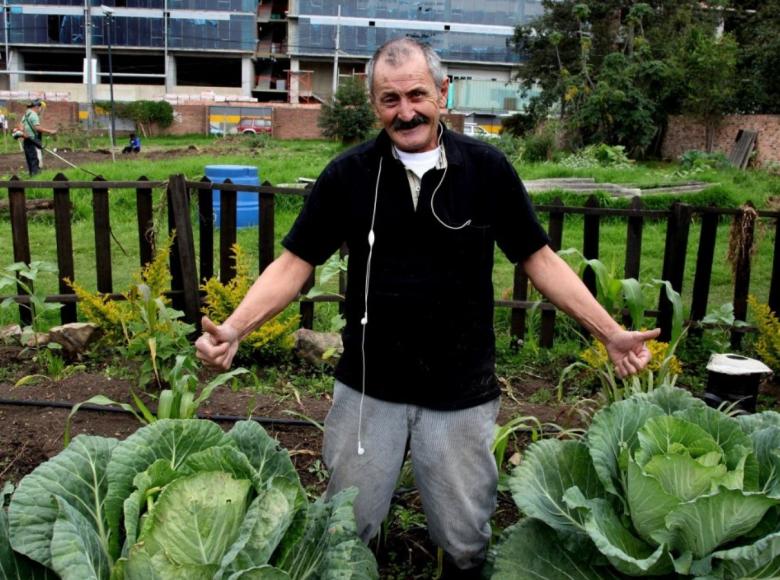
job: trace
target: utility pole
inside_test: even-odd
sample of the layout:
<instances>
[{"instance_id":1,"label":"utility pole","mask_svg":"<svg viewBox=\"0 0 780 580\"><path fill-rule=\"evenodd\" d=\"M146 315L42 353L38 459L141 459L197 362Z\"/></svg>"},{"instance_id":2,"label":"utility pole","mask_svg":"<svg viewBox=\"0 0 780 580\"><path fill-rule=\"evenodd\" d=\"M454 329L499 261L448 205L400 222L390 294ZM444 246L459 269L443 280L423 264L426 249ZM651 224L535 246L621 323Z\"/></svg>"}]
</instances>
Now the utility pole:
<instances>
[{"instance_id":1,"label":"utility pole","mask_svg":"<svg viewBox=\"0 0 780 580\"><path fill-rule=\"evenodd\" d=\"M341 6L339 3L337 10L337 18L335 42L334 62L333 69L332 94L334 101L338 86L339 76L339 69L338 62L340 43L340 26Z\"/></svg>"},{"instance_id":2,"label":"utility pole","mask_svg":"<svg viewBox=\"0 0 780 580\"><path fill-rule=\"evenodd\" d=\"M87 112L87 125L90 130L93 126L94 100L94 87L93 68L92 45L92 29L91 6L90 0L85 0L84 15L84 23L83 27L85 42L85 73L88 111Z\"/></svg>"},{"instance_id":3,"label":"utility pole","mask_svg":"<svg viewBox=\"0 0 780 580\"><path fill-rule=\"evenodd\" d=\"M100 6L105 17L103 25L107 24L107 37L108 59L110 94L110 134L112 149L112 157L113 157L116 144L115 131L115 118L114 95L113 70L112 63L112 39L113 17L114 9L107 6Z\"/></svg>"},{"instance_id":4,"label":"utility pole","mask_svg":"<svg viewBox=\"0 0 780 580\"><path fill-rule=\"evenodd\" d=\"M9 20L10 12L10 8L7 3L7 0L3 0L3 8L5 36L5 67L7 71L12 70L10 59L10 50L9 41L10 25ZM11 81L10 71L8 74L8 83L9 89L13 90L13 84Z\"/></svg>"}]
</instances>

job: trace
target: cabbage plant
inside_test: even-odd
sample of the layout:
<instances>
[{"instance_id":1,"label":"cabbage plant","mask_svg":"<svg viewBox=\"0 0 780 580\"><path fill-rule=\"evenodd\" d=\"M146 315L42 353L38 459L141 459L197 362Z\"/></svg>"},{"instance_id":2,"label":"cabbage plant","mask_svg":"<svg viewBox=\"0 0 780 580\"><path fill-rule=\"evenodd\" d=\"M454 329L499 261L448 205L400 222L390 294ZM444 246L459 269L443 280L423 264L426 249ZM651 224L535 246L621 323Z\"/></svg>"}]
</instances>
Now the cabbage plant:
<instances>
[{"instance_id":1,"label":"cabbage plant","mask_svg":"<svg viewBox=\"0 0 780 580\"><path fill-rule=\"evenodd\" d=\"M545 440L532 444L508 482L515 501L526 518L507 530L493 555L493 579L526 578L622 578L628 576L653 576L713 578L780 578L780 414L772 412L734 417L708 407L684 390L667 387L616 402L596 413L584 440Z\"/></svg>"},{"instance_id":2,"label":"cabbage plant","mask_svg":"<svg viewBox=\"0 0 780 580\"><path fill-rule=\"evenodd\" d=\"M356 535L353 511L354 489L344 491L328 501L308 502L287 452L254 421L239 422L227 433L211 421L168 419L142 428L124 441L80 434L58 455L44 463L22 480L13 494L7 485L2 494L3 506L11 494L8 510L0 510L0 577L11 579L61 578L65 580L202 580L372 579L378 577L374 556Z\"/></svg>"}]
</instances>

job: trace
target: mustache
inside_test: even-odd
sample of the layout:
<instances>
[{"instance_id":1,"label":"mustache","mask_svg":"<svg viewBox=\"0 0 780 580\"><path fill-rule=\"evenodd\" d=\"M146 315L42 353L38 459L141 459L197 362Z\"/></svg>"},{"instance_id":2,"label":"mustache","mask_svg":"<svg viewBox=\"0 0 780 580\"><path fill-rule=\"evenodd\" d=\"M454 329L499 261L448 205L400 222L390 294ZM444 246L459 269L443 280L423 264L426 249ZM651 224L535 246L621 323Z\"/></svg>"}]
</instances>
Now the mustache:
<instances>
[{"instance_id":1,"label":"mustache","mask_svg":"<svg viewBox=\"0 0 780 580\"><path fill-rule=\"evenodd\" d=\"M429 122L429 118L426 116L418 113L411 120L404 121L399 118L395 119L392 124L392 128L395 130L405 130L412 129L420 125L425 124Z\"/></svg>"}]
</instances>

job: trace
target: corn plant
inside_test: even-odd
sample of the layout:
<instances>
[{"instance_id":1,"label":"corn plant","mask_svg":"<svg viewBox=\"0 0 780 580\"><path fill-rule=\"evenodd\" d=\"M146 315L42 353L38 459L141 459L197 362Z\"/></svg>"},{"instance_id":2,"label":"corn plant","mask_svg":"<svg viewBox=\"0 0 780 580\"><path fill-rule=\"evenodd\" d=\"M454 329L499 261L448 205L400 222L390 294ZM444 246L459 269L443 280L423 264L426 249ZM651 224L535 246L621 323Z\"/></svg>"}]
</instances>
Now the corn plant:
<instances>
[{"instance_id":1,"label":"corn plant","mask_svg":"<svg viewBox=\"0 0 780 580\"><path fill-rule=\"evenodd\" d=\"M195 365L185 356L179 355L169 375L169 388L162 390L157 398L156 414L131 388L130 392L133 404L118 402L103 395L98 395L74 405L67 419L63 442L67 446L70 440L70 427L72 418L84 404L90 404L109 407L119 407L130 413L143 425L150 424L163 419L194 419L201 404L208 400L216 389L238 376L250 372L246 369L238 368L218 375L213 379L198 393L199 379L189 368Z\"/></svg>"},{"instance_id":2,"label":"corn plant","mask_svg":"<svg viewBox=\"0 0 780 580\"><path fill-rule=\"evenodd\" d=\"M655 360L649 368L638 374L625 378L618 377L603 345L597 341L581 355L582 361L574 362L563 370L557 386L558 399L562 400L565 380L573 371L583 369L595 373L602 387L602 394L607 402L614 402L638 393L647 393L662 385L673 387L682 369L674 353L683 336L683 308L681 296L668 281L655 279L650 283L642 284L634 278L620 279L614 277L603 263L597 259L586 259L577 249L569 249L559 252L563 256L575 255L581 262L581 274L587 266L596 274L597 298L602 306L613 316L621 316L624 308L630 313L633 329L643 329L645 307L645 288L661 288L672 306L671 342L647 341Z\"/></svg>"}]
</instances>

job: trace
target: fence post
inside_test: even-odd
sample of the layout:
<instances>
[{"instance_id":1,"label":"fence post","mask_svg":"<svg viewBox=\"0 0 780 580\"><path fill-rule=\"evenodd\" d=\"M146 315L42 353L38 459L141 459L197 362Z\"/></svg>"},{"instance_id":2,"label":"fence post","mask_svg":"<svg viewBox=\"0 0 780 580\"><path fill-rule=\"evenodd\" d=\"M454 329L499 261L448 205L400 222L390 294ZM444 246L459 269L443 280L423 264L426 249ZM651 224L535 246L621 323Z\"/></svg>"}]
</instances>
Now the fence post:
<instances>
[{"instance_id":1,"label":"fence post","mask_svg":"<svg viewBox=\"0 0 780 580\"><path fill-rule=\"evenodd\" d=\"M205 282L213 277L214 251L214 221L213 198L213 190L209 188L207 189L198 189L198 215L199 237L200 259L200 278L201 282ZM206 176L201 178L201 183L212 183Z\"/></svg>"},{"instance_id":2,"label":"fence post","mask_svg":"<svg viewBox=\"0 0 780 580\"><path fill-rule=\"evenodd\" d=\"M231 253L231 249L237 240L237 190L230 191L220 190L220 279L223 284L226 284L236 276L236 266ZM232 183L230 179L225 179L223 183L228 184Z\"/></svg>"},{"instance_id":3,"label":"fence post","mask_svg":"<svg viewBox=\"0 0 780 580\"><path fill-rule=\"evenodd\" d=\"M644 218L640 213L644 207L640 196L634 196L631 201L630 209L638 213L635 215L630 215L627 221L626 244L626 252L624 268L624 278L633 278L639 281L640 275L640 269L642 246L642 241ZM626 313L622 318L623 323L628 329L635 325L640 325L642 321L632 321L630 314Z\"/></svg>"},{"instance_id":4,"label":"fence post","mask_svg":"<svg viewBox=\"0 0 780 580\"><path fill-rule=\"evenodd\" d=\"M273 262L275 253L275 195L272 193L259 193L259 228L258 232L259 252L259 272L261 273ZM271 186L271 182L265 181L262 186Z\"/></svg>"},{"instance_id":5,"label":"fence post","mask_svg":"<svg viewBox=\"0 0 780 580\"><path fill-rule=\"evenodd\" d=\"M676 202L672 206L669 213L665 245L662 279L670 282L673 289L681 294L685 267L691 212L690 206ZM659 311L657 323L662 330L659 340L669 341L671 337L672 304L666 296L665 289L661 287L659 301Z\"/></svg>"},{"instance_id":6,"label":"fence post","mask_svg":"<svg viewBox=\"0 0 780 580\"><path fill-rule=\"evenodd\" d=\"M93 216L95 235L95 248L97 275L97 290L102 293L113 293L111 254L111 239L109 209L108 189L95 187L93 191ZM106 181L102 177L95 177L94 182Z\"/></svg>"},{"instance_id":7,"label":"fence post","mask_svg":"<svg viewBox=\"0 0 780 580\"><path fill-rule=\"evenodd\" d=\"M733 239L730 239L730 254L734 252L734 295L733 302L735 319L745 321L747 317L747 302L750 284L751 264L751 257L754 241L755 222L757 218L757 213L752 203L748 202L736 216L734 216L734 231ZM731 346L735 349L740 348L742 333L732 330L731 337Z\"/></svg>"},{"instance_id":8,"label":"fence post","mask_svg":"<svg viewBox=\"0 0 780 580\"><path fill-rule=\"evenodd\" d=\"M176 231L175 214L172 195L172 184L175 176L170 176L168 182L166 190L167 214L168 233L169 237L175 236L173 242L170 246L169 259L169 264L171 275L171 288L172 292L171 303L172 307L177 310L185 311L185 299L183 291L183 278L181 268L181 259L179 250L178 239L179 232Z\"/></svg>"},{"instance_id":9,"label":"fence post","mask_svg":"<svg viewBox=\"0 0 780 580\"><path fill-rule=\"evenodd\" d=\"M179 174L171 178L169 185L169 192L176 230L176 245L178 249L184 296L184 305L185 319L200 329L200 306L198 276L194 247L193 232L189 209L189 194L184 175Z\"/></svg>"},{"instance_id":10,"label":"fence post","mask_svg":"<svg viewBox=\"0 0 780 580\"><path fill-rule=\"evenodd\" d=\"M29 265L31 260L30 252L29 235L27 224L26 199L26 191L22 188L9 187L9 208L11 224L14 262L23 262ZM31 310L21 303L18 305L21 323L25 325L31 325L33 320ZM20 182L18 177L12 175L10 182ZM27 294L19 285L17 289L18 294ZM32 286L32 282L28 281L28 285Z\"/></svg>"},{"instance_id":11,"label":"fence post","mask_svg":"<svg viewBox=\"0 0 780 580\"><path fill-rule=\"evenodd\" d=\"M707 308L716 240L719 215L713 212L704 212L701 217L701 228L693 287L693 292L690 317L692 321L700 321L705 317ZM702 328L692 328L691 334L701 334Z\"/></svg>"},{"instance_id":12,"label":"fence post","mask_svg":"<svg viewBox=\"0 0 780 580\"><path fill-rule=\"evenodd\" d=\"M314 301L302 299L299 306L300 320L299 324L301 328L312 329L314 320ZM316 270L313 270L311 275L304 284L300 293L304 294L313 288L316 282L315 275Z\"/></svg>"},{"instance_id":13,"label":"fence post","mask_svg":"<svg viewBox=\"0 0 780 580\"><path fill-rule=\"evenodd\" d=\"M598 259L599 255L599 242L600 216L595 213L586 213L584 217L583 248L583 254L586 259ZM583 281L593 295L596 296L597 292L595 273L589 266L584 270ZM585 208L600 208L599 199L594 195L590 195L585 204Z\"/></svg>"},{"instance_id":14,"label":"fence post","mask_svg":"<svg viewBox=\"0 0 780 580\"><path fill-rule=\"evenodd\" d=\"M773 263L768 301L769 308L780 318L780 216L775 221L775 239Z\"/></svg>"},{"instance_id":15,"label":"fence post","mask_svg":"<svg viewBox=\"0 0 780 580\"><path fill-rule=\"evenodd\" d=\"M139 254L141 267L145 267L149 263L153 261L154 247L153 199L152 198L152 188L136 188L136 205L137 221L139 240ZM138 181L148 181L147 177L141 176Z\"/></svg>"},{"instance_id":16,"label":"fence post","mask_svg":"<svg viewBox=\"0 0 780 580\"><path fill-rule=\"evenodd\" d=\"M55 186L53 190L56 244L57 248L58 277L59 294L76 294L64 281L66 277L71 281L75 280L71 222L71 205L69 193L69 186L59 187ZM76 302L61 304L60 319L63 324L77 322ZM67 178L63 173L59 173L54 177L54 181L67 183Z\"/></svg>"},{"instance_id":17,"label":"fence post","mask_svg":"<svg viewBox=\"0 0 780 580\"><path fill-rule=\"evenodd\" d=\"M549 221L548 232L551 242L552 249L557 252L561 249L564 223L564 215L563 211L550 210L549 215ZM541 324L540 345L545 348L552 348L554 341L554 335L556 315L556 309L546 310L542 309L541 312ZM552 201L551 205L556 206L563 207L563 203L559 196Z\"/></svg>"},{"instance_id":18,"label":"fence post","mask_svg":"<svg viewBox=\"0 0 780 580\"><path fill-rule=\"evenodd\" d=\"M512 339L511 343L513 347L517 347L524 338L526 327L526 312L525 308L517 307L512 307L511 311L510 326L510 335ZM523 301L527 300L529 279L522 265L518 263L514 268L512 299L518 301Z\"/></svg>"}]
</instances>

